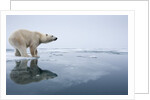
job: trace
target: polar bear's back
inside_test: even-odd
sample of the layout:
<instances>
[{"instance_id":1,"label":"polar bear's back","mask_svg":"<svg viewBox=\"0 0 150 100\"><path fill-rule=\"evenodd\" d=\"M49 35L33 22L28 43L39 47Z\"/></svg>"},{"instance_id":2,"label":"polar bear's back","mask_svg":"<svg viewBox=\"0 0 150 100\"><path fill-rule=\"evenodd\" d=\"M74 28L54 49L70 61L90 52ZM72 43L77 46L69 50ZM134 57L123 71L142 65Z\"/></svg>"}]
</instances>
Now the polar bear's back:
<instances>
[{"instance_id":1,"label":"polar bear's back","mask_svg":"<svg viewBox=\"0 0 150 100\"><path fill-rule=\"evenodd\" d=\"M27 39L33 36L31 35L34 35L34 32L28 30L20 29L22 30L18 30L14 32L10 35L10 38L17 38L15 37L19 38L22 37Z\"/></svg>"},{"instance_id":2,"label":"polar bear's back","mask_svg":"<svg viewBox=\"0 0 150 100\"><path fill-rule=\"evenodd\" d=\"M20 29L22 30L18 30L11 34L9 38L9 43L14 46L17 45L17 46L20 45L24 45L22 44L29 45L30 45L31 41L36 40L37 40L37 35L39 35L34 32L28 30Z\"/></svg>"}]
</instances>

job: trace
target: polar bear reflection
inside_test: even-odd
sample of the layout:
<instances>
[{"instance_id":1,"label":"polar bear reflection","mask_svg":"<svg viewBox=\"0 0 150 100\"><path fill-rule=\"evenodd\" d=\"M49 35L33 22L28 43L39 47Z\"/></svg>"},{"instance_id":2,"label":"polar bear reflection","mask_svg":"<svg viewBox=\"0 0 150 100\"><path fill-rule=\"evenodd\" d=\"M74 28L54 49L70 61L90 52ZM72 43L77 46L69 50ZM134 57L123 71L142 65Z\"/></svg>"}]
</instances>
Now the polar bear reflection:
<instances>
[{"instance_id":1,"label":"polar bear reflection","mask_svg":"<svg viewBox=\"0 0 150 100\"><path fill-rule=\"evenodd\" d=\"M48 70L43 70L39 68L37 64L38 60L36 59L32 60L31 59L30 66L29 68L27 64L28 62L28 60L26 60L16 61L16 65L14 69L11 71L10 76L10 77L15 83L20 84L26 84L34 82L38 82L45 79L51 79L57 77L57 74L54 73Z\"/></svg>"}]
</instances>

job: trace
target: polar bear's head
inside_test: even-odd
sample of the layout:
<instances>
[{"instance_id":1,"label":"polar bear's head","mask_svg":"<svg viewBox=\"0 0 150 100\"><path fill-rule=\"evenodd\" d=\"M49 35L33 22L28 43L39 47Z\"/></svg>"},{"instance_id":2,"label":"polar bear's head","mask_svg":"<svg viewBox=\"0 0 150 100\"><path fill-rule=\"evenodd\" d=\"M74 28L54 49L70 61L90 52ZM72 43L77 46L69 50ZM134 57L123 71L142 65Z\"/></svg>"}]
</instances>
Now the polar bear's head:
<instances>
[{"instance_id":1,"label":"polar bear's head","mask_svg":"<svg viewBox=\"0 0 150 100\"><path fill-rule=\"evenodd\" d=\"M54 36L49 34L42 34L41 38L41 42L44 43L53 42L51 41L56 41L57 39L58 38Z\"/></svg>"}]
</instances>

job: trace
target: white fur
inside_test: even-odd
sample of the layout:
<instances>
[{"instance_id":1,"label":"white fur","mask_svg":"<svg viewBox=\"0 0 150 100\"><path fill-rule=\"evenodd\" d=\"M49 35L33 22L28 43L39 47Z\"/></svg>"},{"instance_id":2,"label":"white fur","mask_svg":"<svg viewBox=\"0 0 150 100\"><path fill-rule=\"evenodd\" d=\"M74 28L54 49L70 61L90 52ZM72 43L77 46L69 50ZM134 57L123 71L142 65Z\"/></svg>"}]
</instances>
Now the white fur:
<instances>
[{"instance_id":1,"label":"white fur","mask_svg":"<svg viewBox=\"0 0 150 100\"><path fill-rule=\"evenodd\" d=\"M57 38L51 35L45 34L43 34L39 32L35 32L27 30L20 29L22 30L18 30L14 32L14 33L10 35L9 39L9 43L16 49L16 53L15 54L16 56L29 57L29 56L26 51L26 48L30 47L30 51L33 57L37 57L37 47L42 43L46 43L56 40Z\"/></svg>"}]
</instances>

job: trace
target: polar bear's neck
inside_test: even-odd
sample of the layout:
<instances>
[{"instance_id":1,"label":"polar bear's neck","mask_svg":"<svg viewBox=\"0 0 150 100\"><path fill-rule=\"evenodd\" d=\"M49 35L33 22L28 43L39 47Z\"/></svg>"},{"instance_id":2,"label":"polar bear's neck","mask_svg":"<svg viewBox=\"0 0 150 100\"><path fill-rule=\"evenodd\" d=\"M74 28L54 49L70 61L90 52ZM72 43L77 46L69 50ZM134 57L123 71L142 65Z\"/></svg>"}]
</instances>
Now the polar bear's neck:
<instances>
[{"instance_id":1,"label":"polar bear's neck","mask_svg":"<svg viewBox=\"0 0 150 100\"><path fill-rule=\"evenodd\" d=\"M47 43L48 42L46 37L45 34L41 34L40 37L40 43Z\"/></svg>"}]
</instances>

